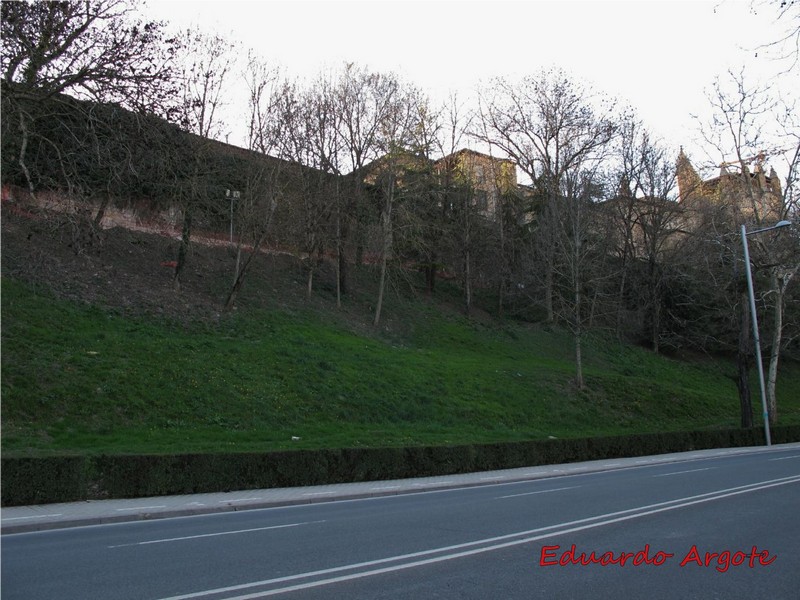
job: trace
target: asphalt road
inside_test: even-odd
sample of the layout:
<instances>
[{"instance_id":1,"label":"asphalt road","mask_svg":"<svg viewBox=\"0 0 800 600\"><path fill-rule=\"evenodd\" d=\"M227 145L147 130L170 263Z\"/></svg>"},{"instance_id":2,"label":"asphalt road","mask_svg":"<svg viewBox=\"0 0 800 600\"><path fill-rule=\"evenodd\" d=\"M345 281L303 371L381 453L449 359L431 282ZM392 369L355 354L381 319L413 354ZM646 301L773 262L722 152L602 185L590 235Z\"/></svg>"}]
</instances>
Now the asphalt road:
<instances>
[{"instance_id":1,"label":"asphalt road","mask_svg":"<svg viewBox=\"0 0 800 600\"><path fill-rule=\"evenodd\" d=\"M2 599L241 600L268 597L336 599L415 599L446 598L493 599L570 598L795 599L800 597L800 452L797 447L664 464L638 466L587 474L415 494L9 535L2 537Z\"/></svg>"}]
</instances>

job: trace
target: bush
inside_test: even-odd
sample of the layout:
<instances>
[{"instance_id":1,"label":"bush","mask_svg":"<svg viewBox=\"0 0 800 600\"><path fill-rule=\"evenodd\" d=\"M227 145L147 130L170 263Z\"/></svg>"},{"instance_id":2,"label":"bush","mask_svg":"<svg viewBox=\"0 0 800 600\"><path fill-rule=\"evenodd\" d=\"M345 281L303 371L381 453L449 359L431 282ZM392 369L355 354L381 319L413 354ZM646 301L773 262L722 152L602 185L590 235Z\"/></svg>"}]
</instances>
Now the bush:
<instances>
[{"instance_id":1,"label":"bush","mask_svg":"<svg viewBox=\"0 0 800 600\"><path fill-rule=\"evenodd\" d=\"M88 468L88 463L85 457L75 456L62 456L42 458L2 458L2 505L26 505L73 501L86 498L90 486Z\"/></svg>"},{"instance_id":2,"label":"bush","mask_svg":"<svg viewBox=\"0 0 800 600\"><path fill-rule=\"evenodd\" d=\"M2 458L2 506L63 502L94 498L120 498L303 486L362 481L394 479L507 469L529 466L669 453L701 449L751 446L763 444L763 428L660 433L578 439L558 439L508 443L431 447L302 450L266 453L194 454L172 455L125 455L86 457ZM776 444L800 441L800 425L774 427L771 440Z\"/></svg>"}]
</instances>

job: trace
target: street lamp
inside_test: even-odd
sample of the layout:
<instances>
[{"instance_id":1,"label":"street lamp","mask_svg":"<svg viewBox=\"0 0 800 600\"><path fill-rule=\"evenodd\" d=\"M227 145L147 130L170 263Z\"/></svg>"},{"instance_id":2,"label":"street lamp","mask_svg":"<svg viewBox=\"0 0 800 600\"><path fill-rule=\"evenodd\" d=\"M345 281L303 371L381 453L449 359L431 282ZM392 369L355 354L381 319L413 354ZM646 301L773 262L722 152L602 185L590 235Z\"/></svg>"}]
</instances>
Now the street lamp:
<instances>
[{"instance_id":1,"label":"street lamp","mask_svg":"<svg viewBox=\"0 0 800 600\"><path fill-rule=\"evenodd\" d=\"M744 252L744 256L752 321L753 333L757 366L762 404L766 445L770 446L771 442L768 413L763 368L760 345L759 332L754 292L747 239L747 235L752 235L772 230L791 225L790 221L782 220L773 226L749 232L747 232L744 223L741 227L741 235Z\"/></svg>"}]
</instances>

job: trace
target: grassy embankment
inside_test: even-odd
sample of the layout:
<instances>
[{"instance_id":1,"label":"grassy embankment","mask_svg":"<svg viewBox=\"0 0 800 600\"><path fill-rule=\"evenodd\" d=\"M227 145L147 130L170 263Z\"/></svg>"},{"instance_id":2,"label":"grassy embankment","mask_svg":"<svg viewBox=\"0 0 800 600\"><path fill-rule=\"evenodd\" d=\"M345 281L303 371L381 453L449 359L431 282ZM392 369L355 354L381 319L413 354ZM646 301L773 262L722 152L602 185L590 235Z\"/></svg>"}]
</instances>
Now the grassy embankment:
<instances>
[{"instance_id":1,"label":"grassy embankment","mask_svg":"<svg viewBox=\"0 0 800 600\"><path fill-rule=\"evenodd\" d=\"M6 279L2 292L2 448L5 456L63 453L129 453L267 450L301 448L457 444L738 426L738 401L728 362L711 360L689 363L659 356L600 337L589 338L585 348L587 390L573 388L572 340L567 333L511 324L483 325L443 312L421 300L413 308L415 317L403 339L356 334L310 311L250 311L224 317L220 323L191 326L123 317L101 309L57 300ZM800 367L786 364L779 381L780 423L800 423Z\"/></svg>"}]
</instances>

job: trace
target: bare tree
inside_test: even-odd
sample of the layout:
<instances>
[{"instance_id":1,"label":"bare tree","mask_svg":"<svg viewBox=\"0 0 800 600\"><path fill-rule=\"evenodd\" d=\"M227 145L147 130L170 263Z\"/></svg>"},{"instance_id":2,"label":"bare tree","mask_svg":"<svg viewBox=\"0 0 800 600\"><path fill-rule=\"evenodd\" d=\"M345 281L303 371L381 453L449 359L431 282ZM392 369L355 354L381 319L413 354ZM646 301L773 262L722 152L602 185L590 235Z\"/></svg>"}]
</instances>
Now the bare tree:
<instances>
[{"instance_id":1,"label":"bare tree","mask_svg":"<svg viewBox=\"0 0 800 600\"><path fill-rule=\"evenodd\" d=\"M3 76L4 92L21 98L40 99L63 93L98 102L116 102L132 110L155 111L171 93L173 43L163 34L163 22L143 22L133 17L138 3L134 0L71 0L59 2L2 2L2 56L0 60Z\"/></svg>"},{"instance_id":2,"label":"bare tree","mask_svg":"<svg viewBox=\"0 0 800 600\"><path fill-rule=\"evenodd\" d=\"M435 236L430 239L430 260L427 267L428 289L432 292L436 276L437 264L442 256L449 256L450 264L460 264L465 314L469 315L472 305L474 249L475 195L470 178L459 172L457 151L461 149L464 138L469 130L473 115L467 111L456 94L449 97L442 111L442 124L438 141L438 149L442 157L438 167L435 204L438 209L434 214L428 214L429 224L439 223L439 228L433 227L428 230Z\"/></svg>"},{"instance_id":3,"label":"bare tree","mask_svg":"<svg viewBox=\"0 0 800 600\"><path fill-rule=\"evenodd\" d=\"M250 52L244 74L248 89L249 120L248 131L248 149L246 167L246 180L238 198L231 200L232 218L235 213L236 235L236 258L233 282L225 301L226 311L233 307L255 260L271 232L279 202L286 199L286 191L291 182L289 171L294 169L278 156L286 125L282 120L282 105L289 92L289 87L280 75L279 69L266 63ZM242 254L244 245L248 245L248 252L242 262Z\"/></svg>"},{"instance_id":4,"label":"bare tree","mask_svg":"<svg viewBox=\"0 0 800 600\"><path fill-rule=\"evenodd\" d=\"M581 294L585 252L585 205L592 196L591 190L595 183L594 172L618 130L615 104L597 95L559 70L554 70L529 77L516 84L500 79L482 96L479 128L475 133L477 138L499 149L514 160L539 188L545 197L545 203L536 232L544 268L544 303L548 321L554 321L556 317L555 303L556 277L560 269L566 268L569 274L570 298L560 298L572 307L569 312L576 343L576 380L579 387L583 387L581 344L582 299Z\"/></svg>"},{"instance_id":5,"label":"bare tree","mask_svg":"<svg viewBox=\"0 0 800 600\"><path fill-rule=\"evenodd\" d=\"M322 74L305 90L298 90L296 86L286 86L281 105L281 127L279 156L298 163L298 167L293 170L294 180L300 196L294 220L300 228L301 247L305 255L306 281L306 294L309 299L313 292L314 278L330 239L329 229L339 204L339 187L341 151L341 141L338 135L338 120L340 116L336 109L334 94L335 83L329 74ZM337 293L337 307L341 301Z\"/></svg>"},{"instance_id":6,"label":"bare tree","mask_svg":"<svg viewBox=\"0 0 800 600\"><path fill-rule=\"evenodd\" d=\"M185 267L190 247L195 213L202 210L212 199L209 195L208 179L210 140L220 135L222 124L218 111L224 101L223 92L236 62L236 45L216 35L208 35L197 29L189 29L182 33L182 91L180 109L175 118L182 129L196 136L193 168L190 179L182 188L182 192L178 200L183 212L182 234L173 279L175 290L181 290L181 275Z\"/></svg>"},{"instance_id":7,"label":"bare tree","mask_svg":"<svg viewBox=\"0 0 800 600\"><path fill-rule=\"evenodd\" d=\"M769 85L749 86L743 72L729 73L725 79L718 78L707 96L714 112L710 125L701 124L701 131L705 139L721 159L721 180L735 182L731 189L725 190L731 198L735 226L750 222L751 229L767 227L793 213L800 146L793 98L788 102ZM758 236L752 240L752 257L757 270L762 269L768 274L769 290L765 298L772 305L772 331L767 395L770 422L777 423L777 404L775 386L782 343L784 296L798 269L797 252L785 253L775 241ZM774 169L768 175L763 169L766 158L783 156L786 161L787 175L784 190Z\"/></svg>"},{"instance_id":8,"label":"bare tree","mask_svg":"<svg viewBox=\"0 0 800 600\"><path fill-rule=\"evenodd\" d=\"M490 89L482 94L479 124L474 133L476 138L497 148L516 162L521 170L545 193L546 201L538 232L544 266L544 303L548 321L555 321L553 300L555 259L555 232L563 181L566 174L580 169L611 141L616 132L614 103L598 97L591 90L569 78L562 70L551 70L515 83L500 79L496 80Z\"/></svg>"},{"instance_id":9,"label":"bare tree","mask_svg":"<svg viewBox=\"0 0 800 600\"><path fill-rule=\"evenodd\" d=\"M777 34L777 38L767 42L758 47L757 51L765 51L770 54L774 54L779 61L790 61L787 72L795 68L800 60L800 4L795 0L782 0L778 2L767 0L751 0L751 10L755 13L763 11L774 12L774 25L782 30Z\"/></svg>"},{"instance_id":10,"label":"bare tree","mask_svg":"<svg viewBox=\"0 0 800 600\"><path fill-rule=\"evenodd\" d=\"M348 277L346 247L349 242L355 241L355 263L361 263L364 243L362 238L365 230L360 213L365 201L363 176L365 166L378 158L382 150L379 143L380 128L387 115L392 109L392 102L398 83L394 75L375 73L351 64L346 64L337 82L334 99L338 117L337 121L342 159L340 163L346 176L344 195L345 201L338 205L336 218L337 228L338 294L346 294L348 290Z\"/></svg>"},{"instance_id":11,"label":"bare tree","mask_svg":"<svg viewBox=\"0 0 800 600\"><path fill-rule=\"evenodd\" d=\"M30 193L35 196L38 182L64 191L69 198L84 200L100 196L100 205L93 220L88 217L88 206L78 215L66 214L77 233L87 229L93 237L113 193L119 192L136 174L133 169L136 138L126 130L131 119L123 118L113 105L140 115L169 115L173 106L175 40L167 38L161 22L143 22L134 15L139 2L132 0L72 0L61 2L2 2L2 82L4 137L13 136L16 165ZM150 123L145 119L136 123L140 134L146 134ZM36 143L35 161L37 169L31 164L28 149ZM54 157L48 174L46 161L41 160L42 153ZM9 120L16 122L16 131L6 125Z\"/></svg>"},{"instance_id":12,"label":"bare tree","mask_svg":"<svg viewBox=\"0 0 800 600\"><path fill-rule=\"evenodd\" d=\"M380 323L387 277L387 266L392 250L394 235L396 203L403 195L405 184L403 177L404 172L414 168L417 162L426 160L430 152L430 146L435 138L433 131L436 127L428 122L429 115L428 102L419 91L409 86L400 84L392 92L391 108L385 112L380 128L379 143L383 153L378 180L382 198L381 217L381 237L379 261L379 285L373 322L376 327Z\"/></svg>"},{"instance_id":13,"label":"bare tree","mask_svg":"<svg viewBox=\"0 0 800 600\"><path fill-rule=\"evenodd\" d=\"M676 173L672 151L652 138L652 134L636 121L628 120L623 127L619 145L618 168L615 178L619 183L616 197L608 205L613 225L620 265L617 329L620 327L619 315L623 314L629 276L641 264L645 269L643 285L636 286L644 294L636 294L636 306L645 316L647 335L654 352L659 352L662 332L662 312L665 277L665 270L669 268L669 254L676 234L681 231L683 210L676 197Z\"/></svg>"}]
</instances>

